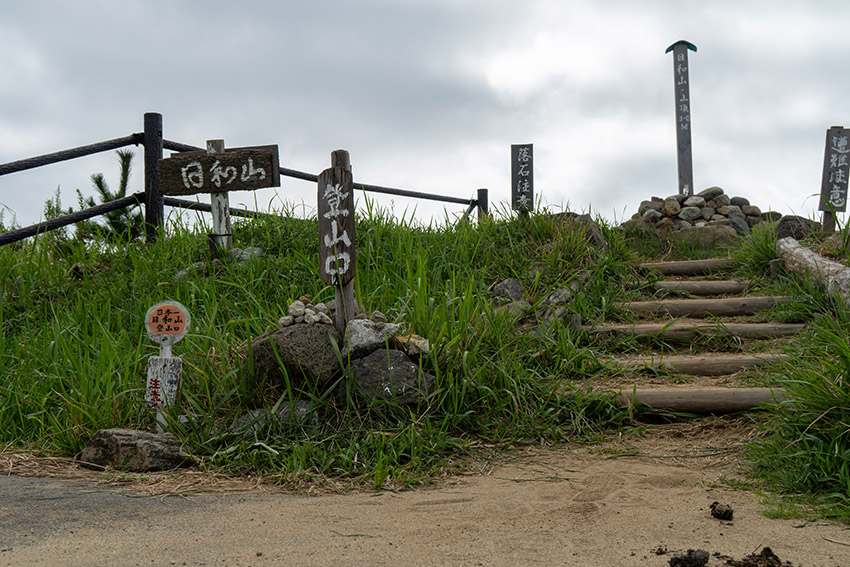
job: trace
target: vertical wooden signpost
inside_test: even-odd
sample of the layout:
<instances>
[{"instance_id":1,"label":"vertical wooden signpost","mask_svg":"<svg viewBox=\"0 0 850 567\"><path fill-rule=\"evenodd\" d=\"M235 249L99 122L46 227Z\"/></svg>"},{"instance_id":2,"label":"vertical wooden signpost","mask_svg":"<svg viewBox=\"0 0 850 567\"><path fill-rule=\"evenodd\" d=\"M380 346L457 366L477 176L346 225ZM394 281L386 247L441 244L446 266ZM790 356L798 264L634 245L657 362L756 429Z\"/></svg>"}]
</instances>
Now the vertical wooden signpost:
<instances>
[{"instance_id":1,"label":"vertical wooden signpost","mask_svg":"<svg viewBox=\"0 0 850 567\"><path fill-rule=\"evenodd\" d=\"M146 312L145 323L149 338L160 345L160 356L151 356L148 362L145 401L149 408L156 409L156 426L158 434L168 430L164 411L165 407L174 405L179 391L182 368L182 358L172 356L172 346L183 338L189 330L190 318L188 310L177 301L164 301L153 306Z\"/></svg>"},{"instance_id":2,"label":"vertical wooden signpost","mask_svg":"<svg viewBox=\"0 0 850 567\"><path fill-rule=\"evenodd\" d=\"M666 49L665 53L674 52L674 81L676 109L677 152L678 174L678 193L688 196L694 195L691 125L689 83L688 50L697 51L696 46L684 40L680 40Z\"/></svg>"},{"instance_id":3,"label":"vertical wooden signpost","mask_svg":"<svg viewBox=\"0 0 850 567\"><path fill-rule=\"evenodd\" d=\"M850 148L848 141L850 137L850 130L846 129L841 126L834 126L828 129L826 137L826 144L819 209L823 214L822 231L827 232L834 232L836 227L836 221L834 213L846 211L848 188L848 180L850 173Z\"/></svg>"},{"instance_id":4,"label":"vertical wooden signpost","mask_svg":"<svg viewBox=\"0 0 850 567\"><path fill-rule=\"evenodd\" d=\"M529 211L533 210L534 202L533 157L533 144L511 145L511 168L512 190L512 209L517 211L522 215L527 215Z\"/></svg>"},{"instance_id":5,"label":"vertical wooden signpost","mask_svg":"<svg viewBox=\"0 0 850 567\"><path fill-rule=\"evenodd\" d=\"M323 171L318 177L318 224L320 245L320 276L324 283L335 287L336 298L335 327L343 337L347 323L355 316L354 281L356 266L355 233L355 216L352 175L349 154L344 150L332 151L331 162L332 167Z\"/></svg>"}]
</instances>

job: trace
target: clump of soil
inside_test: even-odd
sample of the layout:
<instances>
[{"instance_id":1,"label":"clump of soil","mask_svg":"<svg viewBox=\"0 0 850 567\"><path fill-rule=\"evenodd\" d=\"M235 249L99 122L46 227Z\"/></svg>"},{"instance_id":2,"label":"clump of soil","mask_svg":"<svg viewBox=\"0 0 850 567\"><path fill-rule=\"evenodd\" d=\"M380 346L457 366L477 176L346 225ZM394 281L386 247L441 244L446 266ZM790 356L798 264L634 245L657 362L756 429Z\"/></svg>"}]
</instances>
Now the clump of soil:
<instances>
[{"instance_id":1,"label":"clump of soil","mask_svg":"<svg viewBox=\"0 0 850 567\"><path fill-rule=\"evenodd\" d=\"M793 564L789 562L784 562L777 556L773 552L770 547L764 547L760 553L748 555L740 561L732 559L727 560L726 565L733 567L793 567Z\"/></svg>"},{"instance_id":2,"label":"clump of soil","mask_svg":"<svg viewBox=\"0 0 850 567\"><path fill-rule=\"evenodd\" d=\"M730 506L714 501L710 506L711 511L711 515L715 518L722 520L731 521L733 518L734 510Z\"/></svg>"}]
</instances>

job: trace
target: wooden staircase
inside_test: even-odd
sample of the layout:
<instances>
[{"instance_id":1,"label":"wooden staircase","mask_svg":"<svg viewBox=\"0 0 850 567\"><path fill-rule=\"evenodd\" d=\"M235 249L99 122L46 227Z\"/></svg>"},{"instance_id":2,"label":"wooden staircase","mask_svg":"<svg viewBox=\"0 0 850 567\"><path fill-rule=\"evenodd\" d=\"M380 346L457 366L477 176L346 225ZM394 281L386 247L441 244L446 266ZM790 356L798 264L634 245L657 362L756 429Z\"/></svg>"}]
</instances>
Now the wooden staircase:
<instances>
[{"instance_id":1,"label":"wooden staircase","mask_svg":"<svg viewBox=\"0 0 850 567\"><path fill-rule=\"evenodd\" d=\"M709 279L721 275L734 265L732 259L715 259L641 264L641 269L648 274L670 277L654 282L651 292L664 298L617 304L619 310L639 317L634 323L605 323L584 327L602 338L613 335L633 342L648 343L652 351L627 356L613 355L610 362L615 372L623 404L643 404L657 410L702 414L717 414L745 411L783 396L780 389L743 387L739 375L749 369L787 359L776 347L775 341L795 335L805 328L804 324L765 322L763 312L788 301L788 297L747 294L752 286L749 281Z\"/></svg>"}]
</instances>

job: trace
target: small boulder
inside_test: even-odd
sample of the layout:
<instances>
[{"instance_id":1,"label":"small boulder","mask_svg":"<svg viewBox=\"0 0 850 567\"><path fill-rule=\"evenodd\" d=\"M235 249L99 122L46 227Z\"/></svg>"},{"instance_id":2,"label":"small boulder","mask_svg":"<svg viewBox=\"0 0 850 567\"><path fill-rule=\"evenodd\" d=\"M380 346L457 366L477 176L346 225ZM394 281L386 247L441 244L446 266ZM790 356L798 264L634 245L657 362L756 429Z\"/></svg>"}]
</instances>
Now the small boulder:
<instances>
[{"instance_id":1,"label":"small boulder","mask_svg":"<svg viewBox=\"0 0 850 567\"><path fill-rule=\"evenodd\" d=\"M679 201L678 196L670 196L665 199L663 205L662 209L662 213L666 216L674 216L678 214L681 209L681 205Z\"/></svg>"},{"instance_id":2,"label":"small boulder","mask_svg":"<svg viewBox=\"0 0 850 567\"><path fill-rule=\"evenodd\" d=\"M758 206L749 205L745 205L740 207L744 215L749 216L761 216L762 212Z\"/></svg>"},{"instance_id":3,"label":"small boulder","mask_svg":"<svg viewBox=\"0 0 850 567\"><path fill-rule=\"evenodd\" d=\"M678 215L680 219L687 221L693 220L702 217L702 209L698 207L694 206L684 206L680 211Z\"/></svg>"},{"instance_id":4,"label":"small boulder","mask_svg":"<svg viewBox=\"0 0 850 567\"><path fill-rule=\"evenodd\" d=\"M524 288L521 282L517 279L513 278L508 278L492 286L491 292L494 296L508 299L516 301L522 299L524 294Z\"/></svg>"},{"instance_id":5,"label":"small boulder","mask_svg":"<svg viewBox=\"0 0 850 567\"><path fill-rule=\"evenodd\" d=\"M722 206L717 209L717 213L726 216L734 215L738 215L743 216L741 208L737 206L733 205L725 205L727 206Z\"/></svg>"},{"instance_id":6,"label":"small boulder","mask_svg":"<svg viewBox=\"0 0 850 567\"><path fill-rule=\"evenodd\" d=\"M266 334L252 341L251 350L253 357L253 378L257 383L266 379L268 385L275 388L284 388L286 383L275 352L279 357L293 386L298 387L309 381L314 381L320 386L328 385L340 368L331 342L340 343L340 337L333 325L318 323L310 325L295 324Z\"/></svg>"},{"instance_id":7,"label":"small boulder","mask_svg":"<svg viewBox=\"0 0 850 567\"><path fill-rule=\"evenodd\" d=\"M745 236L750 234L750 227L746 220L743 216L737 214L733 214L728 217L732 227L734 228L739 235Z\"/></svg>"},{"instance_id":8,"label":"small boulder","mask_svg":"<svg viewBox=\"0 0 850 567\"><path fill-rule=\"evenodd\" d=\"M364 396L368 399L383 399L405 404L413 404L423 399L433 391L436 378L432 375L423 371L406 356L403 352L395 350L377 350L369 355L351 362L351 370L355 376L356 382Z\"/></svg>"},{"instance_id":9,"label":"small boulder","mask_svg":"<svg viewBox=\"0 0 850 567\"><path fill-rule=\"evenodd\" d=\"M776 227L776 231L777 239L785 238L789 236L797 240L804 239L813 232L820 229L820 224L801 216L787 215L780 219Z\"/></svg>"},{"instance_id":10,"label":"small boulder","mask_svg":"<svg viewBox=\"0 0 850 567\"><path fill-rule=\"evenodd\" d=\"M719 187L715 186L703 190L697 193L698 196L703 197L707 201L714 199L719 196L724 194L724 190Z\"/></svg>"},{"instance_id":11,"label":"small boulder","mask_svg":"<svg viewBox=\"0 0 850 567\"><path fill-rule=\"evenodd\" d=\"M736 242L738 235L736 230L730 226L716 225L707 225L700 227L692 227L673 233L673 238L682 241L687 241L696 243L703 247L712 246L731 246Z\"/></svg>"},{"instance_id":12,"label":"small boulder","mask_svg":"<svg viewBox=\"0 0 850 567\"><path fill-rule=\"evenodd\" d=\"M188 457L180 452L182 442L168 434L156 434L144 431L125 429L107 429L96 431L83 449L78 460L83 465L107 466L132 472L143 472L174 469L187 463Z\"/></svg>"},{"instance_id":13,"label":"small boulder","mask_svg":"<svg viewBox=\"0 0 850 567\"><path fill-rule=\"evenodd\" d=\"M695 195L685 200L683 204L685 208L689 207L693 207L702 208L704 205L705 207L706 199L698 195Z\"/></svg>"},{"instance_id":14,"label":"small boulder","mask_svg":"<svg viewBox=\"0 0 850 567\"><path fill-rule=\"evenodd\" d=\"M750 205L750 201L743 197L736 196L730 199L730 205L741 207Z\"/></svg>"},{"instance_id":15,"label":"small boulder","mask_svg":"<svg viewBox=\"0 0 850 567\"><path fill-rule=\"evenodd\" d=\"M356 319L349 321L345 331L346 337L346 347L342 352L343 357L360 358L386 346L400 330L400 325L376 322L369 319Z\"/></svg>"}]
</instances>

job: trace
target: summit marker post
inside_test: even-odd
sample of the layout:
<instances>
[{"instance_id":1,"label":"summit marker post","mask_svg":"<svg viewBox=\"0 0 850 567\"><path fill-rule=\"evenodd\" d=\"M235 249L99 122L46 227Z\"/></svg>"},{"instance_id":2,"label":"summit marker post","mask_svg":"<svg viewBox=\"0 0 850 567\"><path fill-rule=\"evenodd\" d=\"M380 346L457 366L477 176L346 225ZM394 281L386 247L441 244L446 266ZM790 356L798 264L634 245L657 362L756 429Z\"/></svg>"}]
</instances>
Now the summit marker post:
<instances>
[{"instance_id":1,"label":"summit marker post","mask_svg":"<svg viewBox=\"0 0 850 567\"><path fill-rule=\"evenodd\" d=\"M681 39L667 48L665 53L673 52L675 100L676 106L677 156L678 170L678 193L689 196L694 194L691 125L690 107L688 50L697 51L697 46Z\"/></svg>"}]
</instances>

